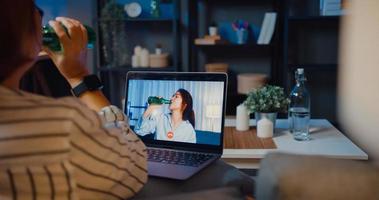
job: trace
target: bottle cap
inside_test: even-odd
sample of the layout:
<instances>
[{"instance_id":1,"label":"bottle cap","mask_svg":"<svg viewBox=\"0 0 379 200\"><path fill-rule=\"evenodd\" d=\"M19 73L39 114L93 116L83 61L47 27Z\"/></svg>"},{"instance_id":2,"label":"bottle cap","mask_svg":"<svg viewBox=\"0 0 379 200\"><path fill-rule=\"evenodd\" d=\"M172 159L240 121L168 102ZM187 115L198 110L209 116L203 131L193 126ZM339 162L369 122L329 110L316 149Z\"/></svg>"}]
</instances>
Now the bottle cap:
<instances>
[{"instance_id":1,"label":"bottle cap","mask_svg":"<svg viewBox=\"0 0 379 200\"><path fill-rule=\"evenodd\" d=\"M304 69L302 68L298 68L297 70L298 74L303 74L304 73Z\"/></svg>"}]
</instances>

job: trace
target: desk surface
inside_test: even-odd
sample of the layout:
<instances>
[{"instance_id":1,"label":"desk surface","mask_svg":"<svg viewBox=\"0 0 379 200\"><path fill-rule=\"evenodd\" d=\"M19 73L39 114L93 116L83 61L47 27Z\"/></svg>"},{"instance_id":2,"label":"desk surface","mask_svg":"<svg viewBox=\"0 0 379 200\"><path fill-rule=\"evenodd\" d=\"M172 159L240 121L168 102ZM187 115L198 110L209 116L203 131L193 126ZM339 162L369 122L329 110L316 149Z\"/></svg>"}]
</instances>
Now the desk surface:
<instances>
[{"instance_id":1,"label":"desk surface","mask_svg":"<svg viewBox=\"0 0 379 200\"><path fill-rule=\"evenodd\" d=\"M298 141L294 140L292 135L288 132L288 124L286 119L278 119L276 123L276 127L273 139L278 149L224 149L222 157L226 162L242 161L244 159L259 160L265 156L269 152L282 152L306 155L316 155L342 159L368 160L368 155L337 129L328 121L324 119L319 119L311 120L310 123L311 141ZM235 126L235 119L227 119L225 121L225 127L231 127ZM250 119L250 125L255 126L255 119ZM245 168L242 166L236 166L239 167Z\"/></svg>"}]
</instances>

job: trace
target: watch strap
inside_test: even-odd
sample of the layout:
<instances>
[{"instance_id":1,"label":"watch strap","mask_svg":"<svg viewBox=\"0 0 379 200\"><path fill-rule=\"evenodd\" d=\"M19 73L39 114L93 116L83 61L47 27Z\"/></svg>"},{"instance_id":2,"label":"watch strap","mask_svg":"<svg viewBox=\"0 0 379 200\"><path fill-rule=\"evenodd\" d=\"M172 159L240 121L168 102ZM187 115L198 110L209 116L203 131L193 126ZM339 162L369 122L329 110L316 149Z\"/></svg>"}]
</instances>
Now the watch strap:
<instances>
[{"instance_id":1,"label":"watch strap","mask_svg":"<svg viewBox=\"0 0 379 200\"><path fill-rule=\"evenodd\" d=\"M72 94L77 97L78 97L85 92L88 91L100 90L103 86L100 80L97 76L98 75L87 75L89 76L85 76L81 82L76 86L71 89Z\"/></svg>"}]
</instances>

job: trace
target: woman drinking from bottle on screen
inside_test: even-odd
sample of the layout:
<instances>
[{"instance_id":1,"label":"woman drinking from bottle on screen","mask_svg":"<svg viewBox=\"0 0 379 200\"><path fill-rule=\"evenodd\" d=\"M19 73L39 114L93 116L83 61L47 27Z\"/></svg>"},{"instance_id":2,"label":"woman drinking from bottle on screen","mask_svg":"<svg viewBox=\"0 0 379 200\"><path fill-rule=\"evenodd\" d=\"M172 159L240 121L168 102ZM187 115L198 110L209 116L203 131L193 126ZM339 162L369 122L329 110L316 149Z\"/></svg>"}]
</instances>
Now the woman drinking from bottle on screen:
<instances>
[{"instance_id":1,"label":"woman drinking from bottle on screen","mask_svg":"<svg viewBox=\"0 0 379 200\"><path fill-rule=\"evenodd\" d=\"M151 103L141 117L138 122L135 128L135 132L139 135L144 136L150 134L155 134L153 139L172 141L192 143L196 143L196 134L194 129L195 125L195 120L193 108L193 102L191 94L187 90L183 89L178 89L171 99L171 103L169 106L171 113L163 113L159 111L163 104L155 104Z\"/></svg>"}]
</instances>

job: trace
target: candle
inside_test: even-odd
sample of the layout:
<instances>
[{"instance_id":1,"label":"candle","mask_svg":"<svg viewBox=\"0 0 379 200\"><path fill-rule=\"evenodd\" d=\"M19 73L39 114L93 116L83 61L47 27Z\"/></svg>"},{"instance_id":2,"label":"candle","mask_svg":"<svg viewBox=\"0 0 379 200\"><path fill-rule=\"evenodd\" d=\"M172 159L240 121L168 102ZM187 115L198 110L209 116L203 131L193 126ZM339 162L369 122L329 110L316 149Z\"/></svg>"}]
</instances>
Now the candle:
<instances>
[{"instance_id":1,"label":"candle","mask_svg":"<svg viewBox=\"0 0 379 200\"><path fill-rule=\"evenodd\" d=\"M132 56L132 67L135 67L133 68L138 67L140 66L140 56L139 56L135 54Z\"/></svg>"},{"instance_id":2,"label":"candle","mask_svg":"<svg viewBox=\"0 0 379 200\"><path fill-rule=\"evenodd\" d=\"M273 133L274 129L273 122L270 120L266 118L261 118L257 123L257 136L261 138L266 138L273 137Z\"/></svg>"},{"instance_id":3,"label":"candle","mask_svg":"<svg viewBox=\"0 0 379 200\"><path fill-rule=\"evenodd\" d=\"M236 129L239 131L244 131L249 130L249 113L245 105L243 104L239 104L241 105L237 106L236 117Z\"/></svg>"},{"instance_id":4,"label":"candle","mask_svg":"<svg viewBox=\"0 0 379 200\"><path fill-rule=\"evenodd\" d=\"M141 51L140 56L140 67L149 67L149 51L146 49L144 47Z\"/></svg>"}]
</instances>

